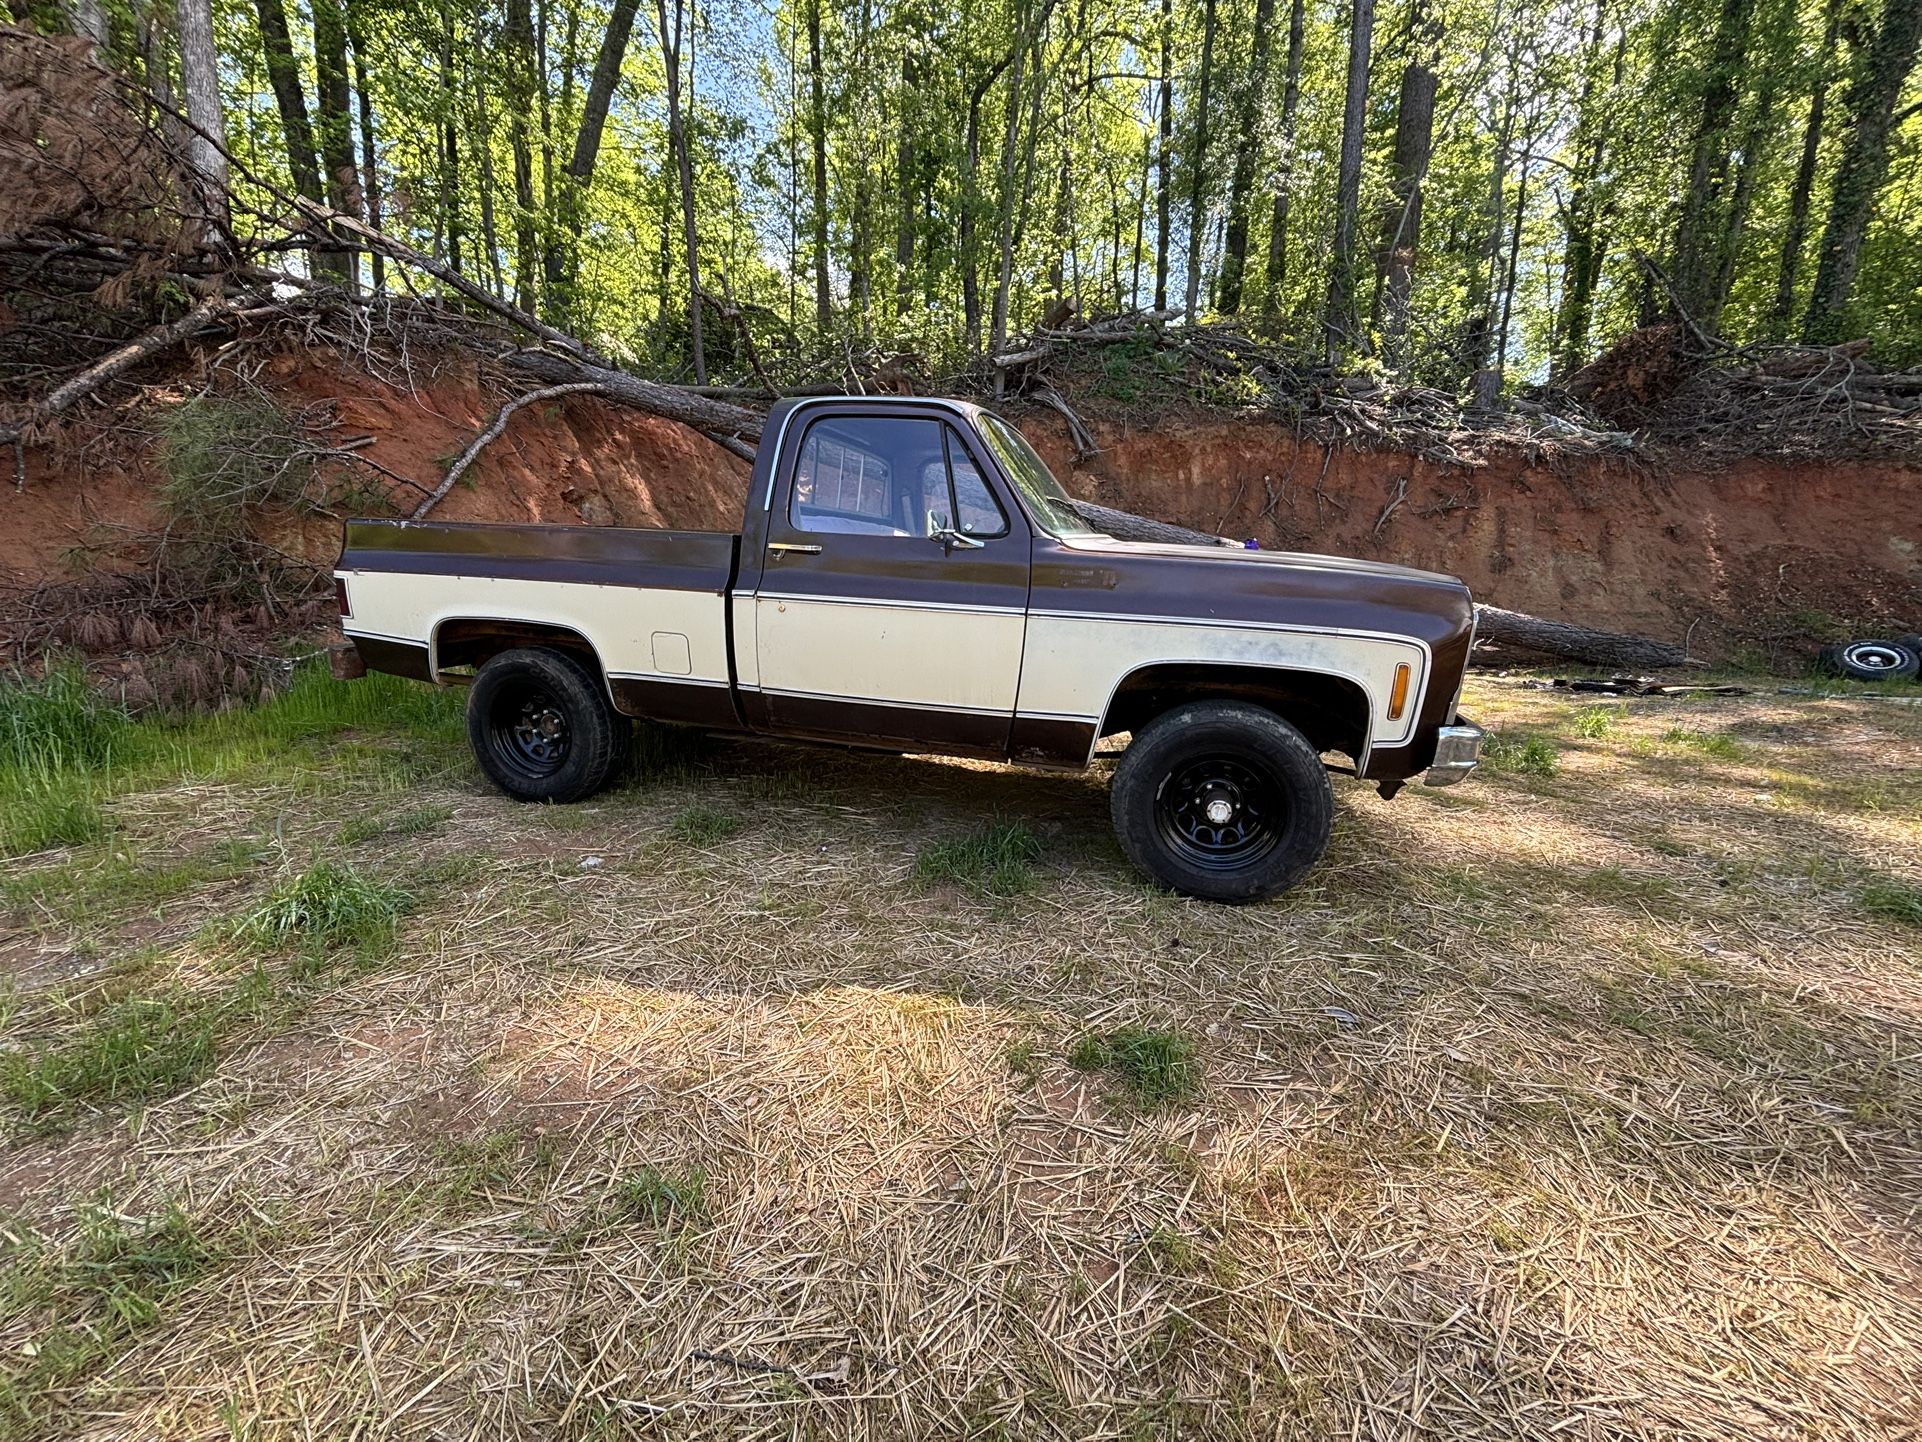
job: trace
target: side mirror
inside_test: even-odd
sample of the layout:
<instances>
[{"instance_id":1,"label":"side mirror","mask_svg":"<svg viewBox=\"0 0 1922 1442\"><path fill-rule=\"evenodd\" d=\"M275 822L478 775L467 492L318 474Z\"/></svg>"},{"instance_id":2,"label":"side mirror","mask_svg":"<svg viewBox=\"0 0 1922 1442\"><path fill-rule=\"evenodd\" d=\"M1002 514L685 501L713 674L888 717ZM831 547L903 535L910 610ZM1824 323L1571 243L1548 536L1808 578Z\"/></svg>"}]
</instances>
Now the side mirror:
<instances>
[{"instance_id":1,"label":"side mirror","mask_svg":"<svg viewBox=\"0 0 1922 1442\"><path fill-rule=\"evenodd\" d=\"M977 549L983 546L984 542L955 528L946 513L930 510L926 516L926 532L928 539L941 544L949 551L957 547L968 549Z\"/></svg>"}]
</instances>

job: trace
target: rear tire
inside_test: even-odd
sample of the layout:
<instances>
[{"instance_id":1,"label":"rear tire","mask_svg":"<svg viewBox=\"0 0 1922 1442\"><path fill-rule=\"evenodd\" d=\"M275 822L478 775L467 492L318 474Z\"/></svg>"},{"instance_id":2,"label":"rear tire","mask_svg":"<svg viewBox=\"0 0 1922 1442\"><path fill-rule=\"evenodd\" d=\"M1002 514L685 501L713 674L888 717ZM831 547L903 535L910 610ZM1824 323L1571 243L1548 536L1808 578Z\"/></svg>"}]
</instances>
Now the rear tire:
<instances>
[{"instance_id":1,"label":"rear tire","mask_svg":"<svg viewBox=\"0 0 1922 1442\"><path fill-rule=\"evenodd\" d=\"M1332 827L1333 799L1325 768L1316 750L1296 728L1264 708L1239 702L1196 702L1166 712L1138 732L1119 762L1111 791L1111 813L1117 838L1130 860L1164 886L1192 897L1243 904L1278 895L1297 883L1324 853Z\"/></svg>"},{"instance_id":2,"label":"rear tire","mask_svg":"<svg viewBox=\"0 0 1922 1442\"><path fill-rule=\"evenodd\" d=\"M1922 669L1922 654L1902 642L1870 639L1825 647L1818 656L1817 669L1828 674L1857 681L1885 681L1914 679Z\"/></svg>"},{"instance_id":3,"label":"rear tire","mask_svg":"<svg viewBox=\"0 0 1922 1442\"><path fill-rule=\"evenodd\" d=\"M506 794L521 801L566 803L581 800L600 790L622 765L631 737L631 723L614 709L596 672L587 664L565 651L546 648L521 648L497 654L481 667L468 695L467 722L470 743L482 771Z\"/></svg>"}]
</instances>

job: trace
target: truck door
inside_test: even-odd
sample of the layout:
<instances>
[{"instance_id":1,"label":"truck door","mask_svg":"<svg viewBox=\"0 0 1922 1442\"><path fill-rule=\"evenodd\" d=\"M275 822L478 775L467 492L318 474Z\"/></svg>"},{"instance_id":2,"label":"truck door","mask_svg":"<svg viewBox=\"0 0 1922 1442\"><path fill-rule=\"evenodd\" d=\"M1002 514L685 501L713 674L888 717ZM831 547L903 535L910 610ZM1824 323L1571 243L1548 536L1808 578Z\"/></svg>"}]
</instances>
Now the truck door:
<instances>
[{"instance_id":1,"label":"truck door","mask_svg":"<svg viewBox=\"0 0 1922 1442\"><path fill-rule=\"evenodd\" d=\"M999 496L966 428L926 408L889 410L868 405L807 410L799 438L785 438L780 456L753 616L760 702L744 697L770 730L859 743L1005 757L1020 675L1029 583L1030 536L1018 508Z\"/></svg>"}]
</instances>

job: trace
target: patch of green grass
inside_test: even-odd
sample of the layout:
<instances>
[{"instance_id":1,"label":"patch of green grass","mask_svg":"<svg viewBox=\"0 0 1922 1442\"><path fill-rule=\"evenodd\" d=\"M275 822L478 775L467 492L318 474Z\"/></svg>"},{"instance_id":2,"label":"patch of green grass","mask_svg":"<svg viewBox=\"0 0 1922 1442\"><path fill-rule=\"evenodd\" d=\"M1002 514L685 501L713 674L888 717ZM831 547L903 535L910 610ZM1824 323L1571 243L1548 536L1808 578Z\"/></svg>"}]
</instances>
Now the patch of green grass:
<instances>
[{"instance_id":1,"label":"patch of green grass","mask_svg":"<svg viewBox=\"0 0 1922 1442\"><path fill-rule=\"evenodd\" d=\"M706 804L698 804L681 812L670 825L670 834L676 839L691 846L708 847L736 834L743 825L741 817L736 813Z\"/></svg>"},{"instance_id":2,"label":"patch of green grass","mask_svg":"<svg viewBox=\"0 0 1922 1442\"><path fill-rule=\"evenodd\" d=\"M241 918L236 927L237 938L266 951L300 940L323 948L351 946L364 955L383 951L391 944L398 919L412 907L413 897L401 887L369 880L349 866L323 861L281 885Z\"/></svg>"},{"instance_id":3,"label":"patch of green grass","mask_svg":"<svg viewBox=\"0 0 1922 1442\"><path fill-rule=\"evenodd\" d=\"M1858 894L1859 903L1870 915L1922 928L1922 887L1880 877L1863 886Z\"/></svg>"},{"instance_id":4,"label":"patch of green grass","mask_svg":"<svg viewBox=\"0 0 1922 1442\"><path fill-rule=\"evenodd\" d=\"M453 808L443 805L413 808L391 815L371 814L349 820L337 831L336 838L343 845L356 845L378 838L389 838L418 834L434 830L451 818Z\"/></svg>"},{"instance_id":5,"label":"patch of green grass","mask_svg":"<svg viewBox=\"0 0 1922 1442\"><path fill-rule=\"evenodd\" d=\"M1078 1039L1068 1054L1069 1064L1079 1070L1106 1072L1116 1077L1139 1105L1154 1107L1189 1100L1200 1092L1202 1077L1194 1043L1177 1031L1128 1025L1107 1033L1086 1033Z\"/></svg>"},{"instance_id":6,"label":"patch of green grass","mask_svg":"<svg viewBox=\"0 0 1922 1442\"><path fill-rule=\"evenodd\" d=\"M1571 724L1571 729L1577 736L1587 739L1603 739L1612 733L1625 717L1625 711L1621 707L1592 705L1583 708L1576 713Z\"/></svg>"},{"instance_id":7,"label":"patch of green grass","mask_svg":"<svg viewBox=\"0 0 1922 1442\"><path fill-rule=\"evenodd\" d=\"M1664 732L1661 739L1670 744L1685 746L1706 755L1720 759L1735 761L1746 757L1747 752L1740 742L1725 733L1704 731L1695 728L1676 726Z\"/></svg>"},{"instance_id":8,"label":"patch of green grass","mask_svg":"<svg viewBox=\"0 0 1922 1442\"><path fill-rule=\"evenodd\" d=\"M0 1438L45 1436L61 1391L76 1385L118 1355L135 1334L161 1320L167 1301L211 1272L224 1260L223 1250L176 1204L143 1221L123 1217L104 1205L82 1211L80 1236L67 1257L59 1258L36 1236L7 1236L3 1254L8 1278L5 1299L16 1314L33 1314L45 1322L0 1374Z\"/></svg>"},{"instance_id":9,"label":"patch of green grass","mask_svg":"<svg viewBox=\"0 0 1922 1442\"><path fill-rule=\"evenodd\" d=\"M1031 1038L1025 1038L1010 1045L1006 1050L1005 1057L1011 1074L1025 1087L1033 1087L1039 1080L1042 1069L1042 1062L1036 1042Z\"/></svg>"},{"instance_id":10,"label":"patch of green grass","mask_svg":"<svg viewBox=\"0 0 1922 1442\"><path fill-rule=\"evenodd\" d=\"M691 780L713 771L715 742L704 733L677 726L642 722L635 724L624 784L646 786Z\"/></svg>"},{"instance_id":11,"label":"patch of green grass","mask_svg":"<svg viewBox=\"0 0 1922 1442\"><path fill-rule=\"evenodd\" d=\"M260 862L261 851L226 843L185 856L142 860L126 844L86 854L65 865L41 867L0 877L0 911L18 913L45 912L68 924L83 924L102 916L153 908L205 886L245 874Z\"/></svg>"},{"instance_id":12,"label":"patch of green grass","mask_svg":"<svg viewBox=\"0 0 1922 1442\"><path fill-rule=\"evenodd\" d=\"M183 996L163 995L125 998L102 1010L76 1035L56 1045L8 1053L0 1067L0 1090L30 1124L42 1125L59 1120L75 1104L134 1100L168 1094L198 1079L213 1065L221 1021L215 1012Z\"/></svg>"},{"instance_id":13,"label":"patch of green grass","mask_svg":"<svg viewBox=\"0 0 1922 1442\"><path fill-rule=\"evenodd\" d=\"M644 1222L659 1227L702 1220L707 1215L706 1176L699 1168L677 1171L646 1165L618 1181L609 1202L613 1219L629 1222Z\"/></svg>"},{"instance_id":14,"label":"patch of green grass","mask_svg":"<svg viewBox=\"0 0 1922 1442\"><path fill-rule=\"evenodd\" d=\"M923 888L951 885L986 896L1009 897L1027 892L1033 885L1032 863L1042 855L1042 843L1029 827L1018 822L997 822L967 835L929 843L918 850L913 879Z\"/></svg>"},{"instance_id":15,"label":"patch of green grass","mask_svg":"<svg viewBox=\"0 0 1922 1442\"><path fill-rule=\"evenodd\" d=\"M1493 771L1543 778L1553 777L1557 768L1557 750L1550 741L1537 733L1514 733L1498 731L1489 734L1484 744L1483 761Z\"/></svg>"},{"instance_id":16,"label":"patch of green grass","mask_svg":"<svg viewBox=\"0 0 1922 1442\"><path fill-rule=\"evenodd\" d=\"M64 770L99 768L108 763L126 736L130 725L127 715L91 688L77 664L61 663L50 666L40 678L15 677L0 681L0 766L28 766Z\"/></svg>"},{"instance_id":17,"label":"patch of green grass","mask_svg":"<svg viewBox=\"0 0 1922 1442\"><path fill-rule=\"evenodd\" d=\"M16 778L11 785L0 784L0 856L11 857L30 855L60 847L78 846L98 839L107 831L107 822L98 800L98 788L86 773L44 773L30 780Z\"/></svg>"}]
</instances>

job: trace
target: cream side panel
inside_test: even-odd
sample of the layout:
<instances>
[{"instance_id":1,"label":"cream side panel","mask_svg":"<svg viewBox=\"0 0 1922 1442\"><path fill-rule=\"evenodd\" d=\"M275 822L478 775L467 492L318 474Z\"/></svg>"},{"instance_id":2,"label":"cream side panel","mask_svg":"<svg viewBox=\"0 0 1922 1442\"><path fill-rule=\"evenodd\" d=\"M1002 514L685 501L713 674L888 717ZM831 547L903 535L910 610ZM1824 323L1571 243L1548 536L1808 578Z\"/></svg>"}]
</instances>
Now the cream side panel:
<instances>
[{"instance_id":1,"label":"cream side panel","mask_svg":"<svg viewBox=\"0 0 1922 1442\"><path fill-rule=\"evenodd\" d=\"M727 682L724 598L712 593L621 587L557 581L448 576L390 572L346 572L353 615L345 630L427 643L441 621L452 619L495 619L553 624L577 630L593 644L609 674L635 676L669 675L656 666L651 635L661 631L687 636L692 673L670 678Z\"/></svg>"},{"instance_id":2,"label":"cream side panel","mask_svg":"<svg viewBox=\"0 0 1922 1442\"><path fill-rule=\"evenodd\" d=\"M1029 619L1018 709L1023 715L1056 715L1098 719L1120 681L1131 671L1155 663L1214 662L1313 670L1351 679L1367 694L1371 712L1371 745L1394 745L1408 738L1425 682L1426 654L1417 643L1322 632L1296 632L1114 619L1091 619L1036 615ZM1383 719L1396 665L1405 661L1414 669L1404 718L1390 723Z\"/></svg>"},{"instance_id":3,"label":"cream side panel","mask_svg":"<svg viewBox=\"0 0 1922 1442\"><path fill-rule=\"evenodd\" d=\"M1008 712L1014 709L1022 656L1024 616L1020 613L852 604L827 601L760 597L755 616L760 685L768 691L792 691L921 706Z\"/></svg>"}]
</instances>

